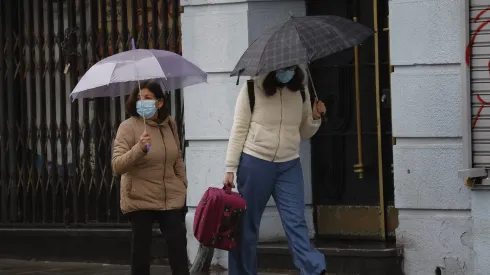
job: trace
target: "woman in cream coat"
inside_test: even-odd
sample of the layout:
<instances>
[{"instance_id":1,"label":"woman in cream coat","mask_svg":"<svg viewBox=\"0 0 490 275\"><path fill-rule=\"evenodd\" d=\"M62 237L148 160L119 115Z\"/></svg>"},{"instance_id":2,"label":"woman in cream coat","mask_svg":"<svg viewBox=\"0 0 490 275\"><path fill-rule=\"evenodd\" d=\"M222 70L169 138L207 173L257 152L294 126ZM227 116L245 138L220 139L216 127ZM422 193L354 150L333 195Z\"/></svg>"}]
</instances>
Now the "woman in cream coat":
<instances>
[{"instance_id":1,"label":"woman in cream coat","mask_svg":"<svg viewBox=\"0 0 490 275\"><path fill-rule=\"evenodd\" d=\"M304 212L304 185L299 153L300 139L310 139L317 131L321 123L321 115L326 110L324 104L316 99L312 106L308 89L304 85L304 72L300 67L295 66L272 72L265 77L257 77L254 81L254 94L255 100L254 109L251 110L250 101L247 85L243 87L238 96L232 128L228 146L226 162L226 173L224 177L224 184L234 186L234 174L237 173L237 188L247 202L247 210L244 218L242 237L236 249L229 254L229 275L257 275L256 252L260 222L267 203L272 195L276 203L289 243L295 265L303 275L316 275L325 274L326 265L324 255L311 247Z\"/></svg>"}]
</instances>

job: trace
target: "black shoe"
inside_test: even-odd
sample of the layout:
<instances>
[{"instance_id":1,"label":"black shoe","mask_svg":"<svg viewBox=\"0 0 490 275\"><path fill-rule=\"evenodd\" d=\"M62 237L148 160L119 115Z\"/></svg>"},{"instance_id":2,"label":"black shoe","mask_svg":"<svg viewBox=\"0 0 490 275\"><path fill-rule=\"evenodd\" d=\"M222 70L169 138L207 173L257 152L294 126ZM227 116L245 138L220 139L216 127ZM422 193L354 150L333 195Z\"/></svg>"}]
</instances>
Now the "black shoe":
<instances>
[{"instance_id":1,"label":"black shoe","mask_svg":"<svg viewBox=\"0 0 490 275\"><path fill-rule=\"evenodd\" d=\"M324 270L319 274L322 275L326 275L327 273L326 272L328 271Z\"/></svg>"}]
</instances>

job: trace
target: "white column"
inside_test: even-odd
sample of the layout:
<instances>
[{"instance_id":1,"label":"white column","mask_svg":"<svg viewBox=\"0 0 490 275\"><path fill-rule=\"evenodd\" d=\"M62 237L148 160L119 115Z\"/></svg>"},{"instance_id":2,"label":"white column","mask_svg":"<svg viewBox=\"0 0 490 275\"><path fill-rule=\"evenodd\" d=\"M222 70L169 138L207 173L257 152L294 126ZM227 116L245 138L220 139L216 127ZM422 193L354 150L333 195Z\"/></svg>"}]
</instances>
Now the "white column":
<instances>
[{"instance_id":1,"label":"white column","mask_svg":"<svg viewBox=\"0 0 490 275\"><path fill-rule=\"evenodd\" d=\"M232 123L236 98L241 86L247 78L242 76L239 86L236 86L236 77L230 78L229 74L247 47L265 30L288 19L291 14L298 16L305 14L305 0L274 0L264 1L228 0L183 0L184 12L182 18L183 55L208 73L208 83L186 88L184 92L186 136L190 146L186 149L186 163L189 182L187 203L190 209L186 219L188 234L188 246L189 258L193 261L197 252L198 244L193 235L192 228L195 208L208 187L213 186L220 187L225 170L224 165L226 149ZM280 241L286 238L276 209L272 201L263 217L260 233L260 241ZM301 145L306 184L306 203L311 206L310 159L309 142ZM227 253L216 251L214 263L227 268ZM311 207L307 207L307 216L312 233L313 231L312 215Z\"/></svg>"},{"instance_id":2,"label":"white column","mask_svg":"<svg viewBox=\"0 0 490 275\"><path fill-rule=\"evenodd\" d=\"M395 69L392 75L392 104L393 134L397 139L397 143L394 147L395 206L399 209L399 225L396 231L397 245L404 247L404 272L408 275L449 274L472 274L470 256L472 252L471 235L470 193L458 177L458 171L462 166L463 153L462 148L460 62L464 49L461 45L462 29L460 17L464 14L459 0L440 0L436 1L418 0L411 1L401 0L391 0L390 5L390 39L391 61Z\"/></svg>"}]
</instances>

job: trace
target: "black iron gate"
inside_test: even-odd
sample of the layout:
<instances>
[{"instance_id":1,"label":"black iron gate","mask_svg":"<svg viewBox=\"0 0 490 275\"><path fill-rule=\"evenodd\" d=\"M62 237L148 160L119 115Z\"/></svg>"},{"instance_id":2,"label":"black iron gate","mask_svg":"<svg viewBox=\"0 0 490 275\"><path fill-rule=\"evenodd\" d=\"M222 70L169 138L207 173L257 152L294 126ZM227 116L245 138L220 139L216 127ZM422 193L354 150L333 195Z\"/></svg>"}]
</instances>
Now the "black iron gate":
<instances>
[{"instance_id":1,"label":"black iron gate","mask_svg":"<svg viewBox=\"0 0 490 275\"><path fill-rule=\"evenodd\" d=\"M68 95L82 75L90 66L106 56L129 49L131 37L135 37L138 48L157 48L180 52L180 9L179 0L5 0L0 6L0 48L3 52L0 56L0 192L0 226L5 227L58 225L63 226L110 226L125 225L126 221L119 211L119 179L113 176L110 163L112 142L119 124L125 117L123 105L124 98L71 101ZM181 127L182 109L180 93L176 93L173 112Z\"/></svg>"},{"instance_id":2,"label":"black iron gate","mask_svg":"<svg viewBox=\"0 0 490 275\"><path fill-rule=\"evenodd\" d=\"M391 68L389 54L388 0L347 0L343 1L329 0L307 0L307 15L337 15L351 19L374 29L374 34L359 46L349 49L313 63L310 68L320 98L326 101L328 118L312 140L312 163L313 199L317 209L315 214L318 236L330 238L368 238L383 239L394 236L394 230L397 226L398 220L397 212L394 208L394 190L392 170L392 149L390 83Z\"/></svg>"}]
</instances>

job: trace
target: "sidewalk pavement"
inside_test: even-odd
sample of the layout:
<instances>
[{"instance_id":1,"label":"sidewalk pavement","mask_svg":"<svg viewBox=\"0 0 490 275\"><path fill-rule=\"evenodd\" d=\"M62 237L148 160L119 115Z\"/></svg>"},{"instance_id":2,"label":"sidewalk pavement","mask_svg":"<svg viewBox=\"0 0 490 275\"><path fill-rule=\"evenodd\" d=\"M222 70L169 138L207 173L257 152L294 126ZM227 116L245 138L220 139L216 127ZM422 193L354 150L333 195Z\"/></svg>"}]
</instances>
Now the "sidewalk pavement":
<instances>
[{"instance_id":1,"label":"sidewalk pavement","mask_svg":"<svg viewBox=\"0 0 490 275\"><path fill-rule=\"evenodd\" d=\"M129 267L121 265L98 264L90 263L72 263L56 262L34 261L8 260L4 260L0 259L0 275L129 275ZM172 274L168 267L160 266L152 266L151 273L155 275ZM271 275L298 274L295 272L278 272L274 273L262 272L258 275ZM215 272L200 274L198 275L227 275L226 271L222 272Z\"/></svg>"}]
</instances>

